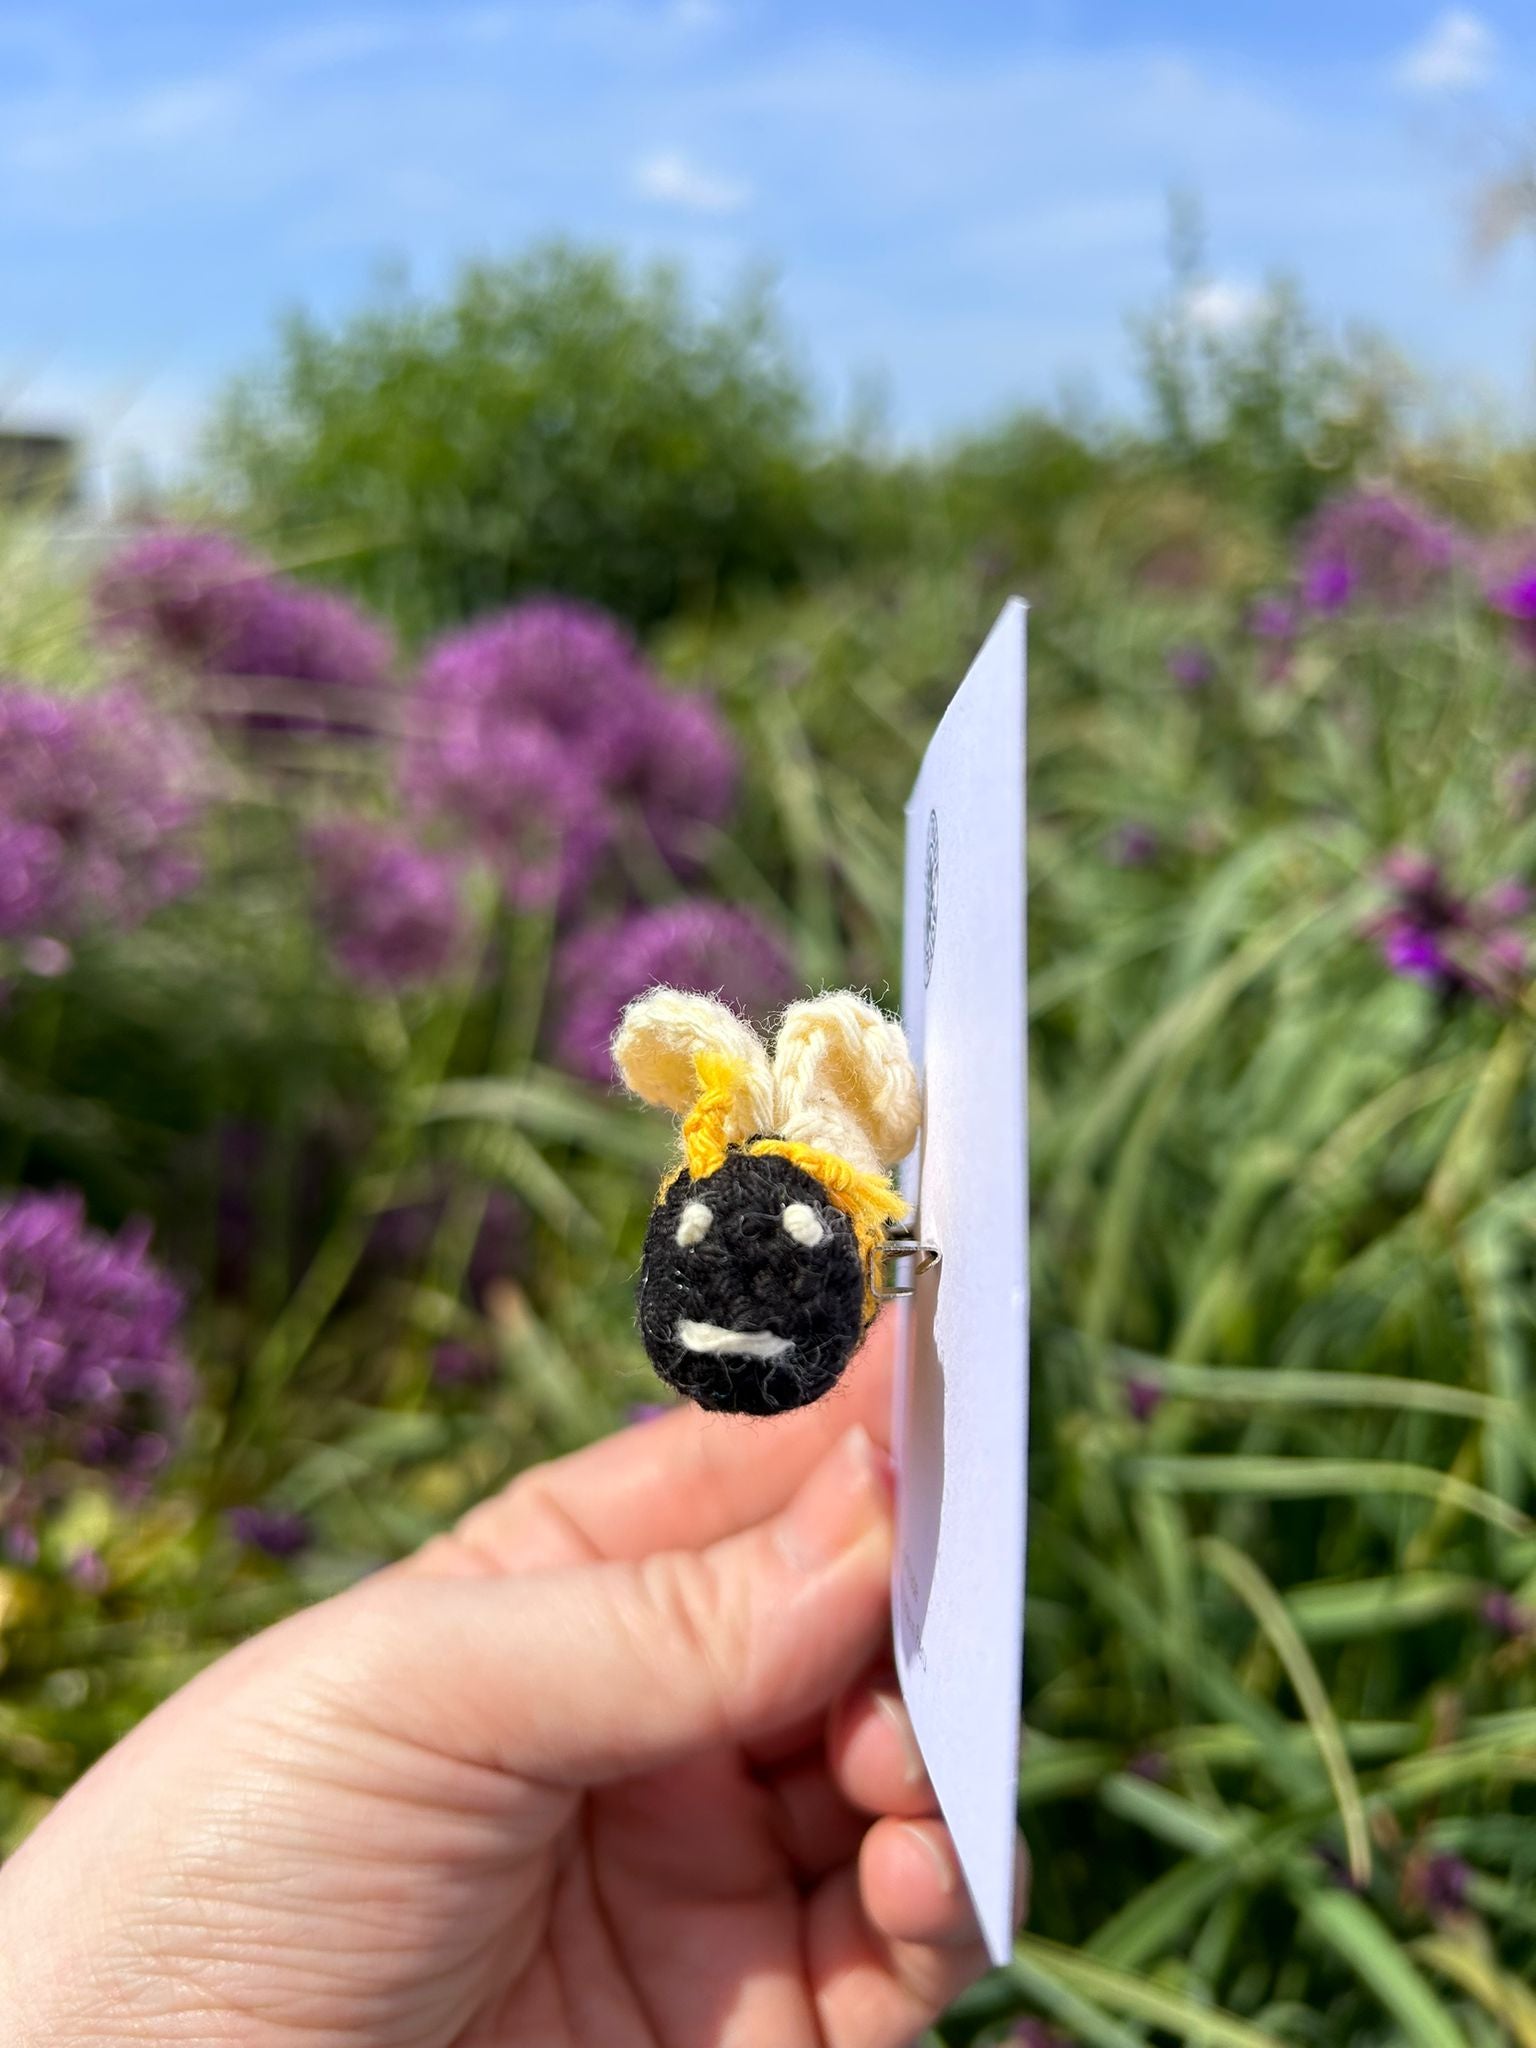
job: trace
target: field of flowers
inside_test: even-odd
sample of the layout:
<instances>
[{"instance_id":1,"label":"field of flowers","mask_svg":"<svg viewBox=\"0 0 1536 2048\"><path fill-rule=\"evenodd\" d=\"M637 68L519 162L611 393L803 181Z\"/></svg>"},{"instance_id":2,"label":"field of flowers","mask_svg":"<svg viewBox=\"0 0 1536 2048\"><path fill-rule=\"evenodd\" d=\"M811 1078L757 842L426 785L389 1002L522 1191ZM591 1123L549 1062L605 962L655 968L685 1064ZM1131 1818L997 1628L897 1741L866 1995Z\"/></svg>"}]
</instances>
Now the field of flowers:
<instances>
[{"instance_id":1,"label":"field of flowers","mask_svg":"<svg viewBox=\"0 0 1536 2048\"><path fill-rule=\"evenodd\" d=\"M609 1091L605 1044L623 1001L656 979L716 989L759 1016L808 984L852 979L894 997L901 801L931 726L1009 586L1032 595L1031 860L1035 1365L1024 1823L1035 1853L1035 1910L1015 1963L956 2010L946 2041L1536 2044L1536 1412L1536 896L1536 543L1450 516L1478 496L1463 475L1403 488L1343 484L1297 527L1197 482L1083 477L1043 575L1019 534L667 621L645 642L592 602L541 596L483 610L410 646L352 598L208 525L147 527L76 576L25 532L4 539L0 610L0 1845L14 1845L82 1769L166 1692L240 1636L415 1545L521 1466L618 1426L657 1394L631 1328L630 1277L667 1134Z\"/></svg>"}]
</instances>

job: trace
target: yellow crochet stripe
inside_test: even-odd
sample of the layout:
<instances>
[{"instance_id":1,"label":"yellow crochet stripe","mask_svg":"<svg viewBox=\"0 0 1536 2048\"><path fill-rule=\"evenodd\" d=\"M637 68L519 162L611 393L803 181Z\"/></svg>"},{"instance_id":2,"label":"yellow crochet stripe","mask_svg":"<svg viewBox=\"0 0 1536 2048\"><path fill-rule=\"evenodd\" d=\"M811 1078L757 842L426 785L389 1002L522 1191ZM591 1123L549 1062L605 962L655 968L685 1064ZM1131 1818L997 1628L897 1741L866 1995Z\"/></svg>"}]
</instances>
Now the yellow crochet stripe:
<instances>
[{"instance_id":1,"label":"yellow crochet stripe","mask_svg":"<svg viewBox=\"0 0 1536 2048\"><path fill-rule=\"evenodd\" d=\"M867 1257L869 1251L884 1240L887 1222L905 1219L908 1203L885 1176L860 1170L836 1154L803 1143L771 1138L755 1138L741 1148L750 1154L780 1156L810 1174L825 1188L832 1202L849 1216L861 1254Z\"/></svg>"},{"instance_id":2,"label":"yellow crochet stripe","mask_svg":"<svg viewBox=\"0 0 1536 2048\"><path fill-rule=\"evenodd\" d=\"M702 1050L694 1058L701 1092L683 1121L681 1133L685 1160L691 1177L698 1181L713 1173L724 1162L729 1146L726 1131L727 1121L743 1092L744 1063L714 1050Z\"/></svg>"}]
</instances>

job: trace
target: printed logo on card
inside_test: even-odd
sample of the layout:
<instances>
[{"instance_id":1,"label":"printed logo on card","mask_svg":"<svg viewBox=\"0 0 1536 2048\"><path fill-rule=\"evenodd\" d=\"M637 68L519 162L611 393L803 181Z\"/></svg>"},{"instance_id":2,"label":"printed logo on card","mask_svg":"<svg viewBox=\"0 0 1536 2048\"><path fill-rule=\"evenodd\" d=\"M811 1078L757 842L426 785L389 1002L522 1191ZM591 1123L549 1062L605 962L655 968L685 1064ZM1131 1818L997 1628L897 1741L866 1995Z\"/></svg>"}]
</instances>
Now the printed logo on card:
<instances>
[{"instance_id":1,"label":"printed logo on card","mask_svg":"<svg viewBox=\"0 0 1536 2048\"><path fill-rule=\"evenodd\" d=\"M924 987L930 982L935 952L937 919L938 832L936 811L930 811L927 833L925 876L924 965Z\"/></svg>"}]
</instances>

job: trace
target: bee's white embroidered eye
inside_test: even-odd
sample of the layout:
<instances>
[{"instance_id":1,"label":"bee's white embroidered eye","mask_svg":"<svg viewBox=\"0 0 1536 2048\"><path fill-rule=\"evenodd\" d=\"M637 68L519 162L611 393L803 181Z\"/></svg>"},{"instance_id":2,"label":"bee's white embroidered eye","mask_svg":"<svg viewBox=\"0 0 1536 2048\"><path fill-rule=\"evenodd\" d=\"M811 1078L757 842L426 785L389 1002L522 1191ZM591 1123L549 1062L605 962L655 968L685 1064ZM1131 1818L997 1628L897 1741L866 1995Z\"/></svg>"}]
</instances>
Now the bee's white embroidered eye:
<instances>
[{"instance_id":1,"label":"bee's white embroidered eye","mask_svg":"<svg viewBox=\"0 0 1536 2048\"><path fill-rule=\"evenodd\" d=\"M710 1229L713 1221L713 1213L706 1204L698 1200L692 1200L685 1204L681 1213L674 1242L681 1248L692 1248L702 1241Z\"/></svg>"},{"instance_id":2,"label":"bee's white embroidered eye","mask_svg":"<svg viewBox=\"0 0 1536 2048\"><path fill-rule=\"evenodd\" d=\"M816 1211L806 1203L797 1202L786 1205L781 1216L782 1227L794 1242L807 1249L813 1248L821 1243L826 1235L825 1227Z\"/></svg>"}]
</instances>

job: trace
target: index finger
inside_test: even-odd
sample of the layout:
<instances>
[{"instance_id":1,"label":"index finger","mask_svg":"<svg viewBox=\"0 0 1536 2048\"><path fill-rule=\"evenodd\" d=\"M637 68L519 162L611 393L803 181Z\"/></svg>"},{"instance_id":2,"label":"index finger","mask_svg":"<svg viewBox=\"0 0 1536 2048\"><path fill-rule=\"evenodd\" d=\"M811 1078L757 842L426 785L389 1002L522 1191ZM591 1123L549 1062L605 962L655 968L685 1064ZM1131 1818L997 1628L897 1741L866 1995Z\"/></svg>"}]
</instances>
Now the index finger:
<instances>
[{"instance_id":1,"label":"index finger","mask_svg":"<svg viewBox=\"0 0 1536 2048\"><path fill-rule=\"evenodd\" d=\"M781 1508L834 1443L860 1423L883 1450L890 1443L894 1322L882 1315L836 1388L805 1408L769 1420L708 1414L689 1405L518 1477L505 1491L471 1510L453 1534L430 1545L411 1562L411 1569L440 1574L480 1571L523 1573L594 1561L638 1558L661 1550L701 1548L758 1523Z\"/></svg>"}]
</instances>

